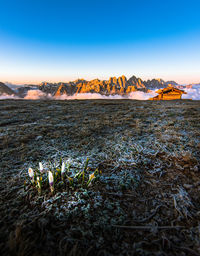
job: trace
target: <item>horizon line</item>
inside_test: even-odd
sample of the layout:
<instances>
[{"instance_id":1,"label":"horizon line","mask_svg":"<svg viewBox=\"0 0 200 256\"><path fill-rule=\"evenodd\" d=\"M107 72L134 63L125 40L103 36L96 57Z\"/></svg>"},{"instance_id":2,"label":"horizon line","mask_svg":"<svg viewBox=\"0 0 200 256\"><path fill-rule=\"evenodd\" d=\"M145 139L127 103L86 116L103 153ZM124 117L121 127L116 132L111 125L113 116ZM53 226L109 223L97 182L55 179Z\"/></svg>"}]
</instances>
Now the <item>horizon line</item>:
<instances>
[{"instance_id":1,"label":"horizon line","mask_svg":"<svg viewBox=\"0 0 200 256\"><path fill-rule=\"evenodd\" d=\"M97 77L90 79L84 78L80 78L68 79L64 81L65 80L53 80L55 79L43 80L41 79L40 81L32 80L20 82L15 80L16 81L1 80L0 82L2 82L6 84L21 85L28 85L32 84L34 85L38 85L42 83L66 83L73 82L79 80L91 81L96 79L104 81L108 81L111 78L119 78L123 76L125 76L127 80L134 76L138 79L141 79L142 81L153 80L153 79L158 80L162 80L165 82L173 81L177 83L179 85L185 85L200 84L200 82L198 82L180 83L173 79L165 80L164 79L160 77L148 78L144 79L139 76L133 75L129 76L131 77L122 74L121 76L110 76L106 79L101 79Z\"/></svg>"}]
</instances>

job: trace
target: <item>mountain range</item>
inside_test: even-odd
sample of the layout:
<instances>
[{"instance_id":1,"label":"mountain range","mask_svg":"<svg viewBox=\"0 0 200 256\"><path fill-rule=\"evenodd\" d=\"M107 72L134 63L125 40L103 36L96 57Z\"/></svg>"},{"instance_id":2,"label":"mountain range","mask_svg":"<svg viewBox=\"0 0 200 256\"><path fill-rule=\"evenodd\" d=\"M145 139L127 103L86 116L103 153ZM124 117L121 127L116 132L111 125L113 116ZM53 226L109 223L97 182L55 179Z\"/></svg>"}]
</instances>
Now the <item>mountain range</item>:
<instances>
[{"instance_id":1,"label":"mountain range","mask_svg":"<svg viewBox=\"0 0 200 256\"><path fill-rule=\"evenodd\" d=\"M33 90L38 89L45 93L52 95L52 96L71 95L82 93L98 93L102 95L123 95L128 94L135 91L139 91L148 92L148 90L159 88L164 88L170 85L177 85L176 81L165 81L161 79L155 79L144 81L140 78L133 76L128 79L123 75L117 78L112 76L109 80L102 80L96 79L88 81L83 79L79 79L74 81L72 81L65 83L60 82L58 83L53 83L43 82L38 85L28 85L22 86L16 89L12 89L8 86L0 82L0 95L5 94L10 94L16 95L23 98L29 90Z\"/></svg>"},{"instance_id":2,"label":"mountain range","mask_svg":"<svg viewBox=\"0 0 200 256\"><path fill-rule=\"evenodd\" d=\"M64 94L68 95L72 95L80 93L98 93L102 95L121 95L128 94L135 91L142 91L146 92L150 89L160 88L164 88L171 84L172 85L177 85L177 83L173 81L166 82L161 79L156 79L144 81L141 79L134 76L127 80L127 78L123 75L117 78L112 76L109 80L102 80L96 79L89 81L83 79L79 79L71 82L65 83L48 83L44 82L40 84L38 88L44 92L49 93L56 96L60 96Z\"/></svg>"}]
</instances>

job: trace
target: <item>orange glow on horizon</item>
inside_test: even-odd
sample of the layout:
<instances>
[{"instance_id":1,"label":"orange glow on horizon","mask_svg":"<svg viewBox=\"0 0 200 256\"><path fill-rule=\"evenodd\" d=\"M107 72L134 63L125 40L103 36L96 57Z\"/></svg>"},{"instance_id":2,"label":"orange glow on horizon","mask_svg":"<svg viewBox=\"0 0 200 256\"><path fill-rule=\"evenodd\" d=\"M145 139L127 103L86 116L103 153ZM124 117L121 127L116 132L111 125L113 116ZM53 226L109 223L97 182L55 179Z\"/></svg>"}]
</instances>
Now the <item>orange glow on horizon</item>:
<instances>
[{"instance_id":1,"label":"orange glow on horizon","mask_svg":"<svg viewBox=\"0 0 200 256\"><path fill-rule=\"evenodd\" d=\"M79 79L84 79L89 81L95 79L105 80L109 80L110 77L118 77L118 75L112 75L104 77L100 76L90 76L86 75L84 78L84 76L78 77L78 76L51 78L35 78L35 77L31 79L31 78L18 79L12 78L14 79L1 79L0 77L0 82L9 83L17 85L31 84L38 85L43 82L54 83L64 82L65 83ZM179 84L199 84L200 82L200 77L189 78L185 77L181 78L179 77L175 78L173 77L169 78L169 77L162 76L158 78L153 76L140 76L136 74L132 74L135 76L142 79L143 81L146 80L156 79L158 80L162 79L165 81L170 81L172 80L178 83ZM128 80L131 76L126 76Z\"/></svg>"}]
</instances>

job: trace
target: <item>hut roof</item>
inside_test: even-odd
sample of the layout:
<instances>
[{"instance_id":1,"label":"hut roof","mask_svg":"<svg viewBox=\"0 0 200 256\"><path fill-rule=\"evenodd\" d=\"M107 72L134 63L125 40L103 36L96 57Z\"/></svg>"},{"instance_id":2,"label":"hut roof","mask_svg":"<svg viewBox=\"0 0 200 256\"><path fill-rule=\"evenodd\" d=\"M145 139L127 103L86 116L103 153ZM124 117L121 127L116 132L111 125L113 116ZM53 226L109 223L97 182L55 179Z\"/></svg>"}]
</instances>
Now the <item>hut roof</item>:
<instances>
[{"instance_id":1,"label":"hut roof","mask_svg":"<svg viewBox=\"0 0 200 256\"><path fill-rule=\"evenodd\" d=\"M161 94L161 93L165 94L166 93L172 92L174 92L172 91L177 92L181 94L188 94L186 92L177 88L171 86L163 89L161 89L157 90L156 93Z\"/></svg>"}]
</instances>

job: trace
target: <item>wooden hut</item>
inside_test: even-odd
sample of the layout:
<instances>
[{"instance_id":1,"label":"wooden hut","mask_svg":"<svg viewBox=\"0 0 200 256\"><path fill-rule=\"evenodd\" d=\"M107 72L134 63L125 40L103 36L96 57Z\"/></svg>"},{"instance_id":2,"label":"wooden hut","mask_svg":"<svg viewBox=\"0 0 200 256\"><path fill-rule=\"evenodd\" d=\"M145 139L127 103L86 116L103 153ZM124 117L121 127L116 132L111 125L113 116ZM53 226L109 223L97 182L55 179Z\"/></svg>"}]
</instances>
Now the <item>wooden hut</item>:
<instances>
[{"instance_id":1,"label":"wooden hut","mask_svg":"<svg viewBox=\"0 0 200 256\"><path fill-rule=\"evenodd\" d=\"M174 87L170 86L169 87L162 89L157 90L156 93L158 93L158 95L154 97L149 99L150 100L174 100L181 99L182 94L186 94L186 92L184 92L184 91Z\"/></svg>"}]
</instances>

